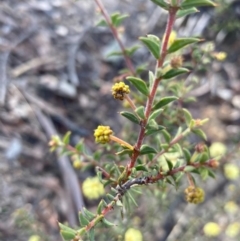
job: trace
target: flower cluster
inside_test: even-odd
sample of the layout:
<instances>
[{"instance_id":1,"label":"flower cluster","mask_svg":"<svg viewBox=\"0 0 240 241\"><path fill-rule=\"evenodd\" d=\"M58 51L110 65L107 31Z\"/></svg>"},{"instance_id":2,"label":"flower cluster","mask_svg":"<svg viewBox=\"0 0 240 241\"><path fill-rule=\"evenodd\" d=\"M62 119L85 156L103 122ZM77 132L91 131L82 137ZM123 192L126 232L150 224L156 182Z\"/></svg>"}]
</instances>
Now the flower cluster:
<instances>
[{"instance_id":1,"label":"flower cluster","mask_svg":"<svg viewBox=\"0 0 240 241\"><path fill-rule=\"evenodd\" d=\"M189 186L189 187L185 189L185 198L187 202L195 204L198 204L204 201L205 194L203 189L199 188L200 187Z\"/></svg>"},{"instance_id":2,"label":"flower cluster","mask_svg":"<svg viewBox=\"0 0 240 241\"><path fill-rule=\"evenodd\" d=\"M172 68L176 69L182 67L183 61L183 60L182 56L175 56L171 59L170 63Z\"/></svg>"},{"instance_id":3,"label":"flower cluster","mask_svg":"<svg viewBox=\"0 0 240 241\"><path fill-rule=\"evenodd\" d=\"M221 230L220 226L217 223L213 222L208 222L210 223L206 223L203 229L205 235L209 237L216 237L220 234Z\"/></svg>"},{"instance_id":4,"label":"flower cluster","mask_svg":"<svg viewBox=\"0 0 240 241\"><path fill-rule=\"evenodd\" d=\"M234 180L238 179L238 178L240 174L240 173L239 169L237 165L230 163L228 163L224 165L224 174L226 178L230 180Z\"/></svg>"},{"instance_id":5,"label":"flower cluster","mask_svg":"<svg viewBox=\"0 0 240 241\"><path fill-rule=\"evenodd\" d=\"M110 141L110 137L113 133L113 131L111 130L109 126L103 126L99 125L97 129L95 129L94 133L95 141L98 143L106 144L107 143Z\"/></svg>"},{"instance_id":6,"label":"flower cluster","mask_svg":"<svg viewBox=\"0 0 240 241\"><path fill-rule=\"evenodd\" d=\"M129 86L127 85L123 82L119 82L119 83L114 84L112 88L112 94L115 99L122 100L124 99L124 95L127 94L131 93L130 92Z\"/></svg>"},{"instance_id":7,"label":"flower cluster","mask_svg":"<svg viewBox=\"0 0 240 241\"><path fill-rule=\"evenodd\" d=\"M126 231L125 236L125 237L124 241L142 241L143 239L142 234L138 229L130 228Z\"/></svg>"},{"instance_id":8,"label":"flower cluster","mask_svg":"<svg viewBox=\"0 0 240 241\"><path fill-rule=\"evenodd\" d=\"M83 183L82 187L82 191L85 197L87 197L89 199L97 199L104 194L104 188L103 184L99 181L98 177L94 177L92 178L88 177Z\"/></svg>"}]
</instances>

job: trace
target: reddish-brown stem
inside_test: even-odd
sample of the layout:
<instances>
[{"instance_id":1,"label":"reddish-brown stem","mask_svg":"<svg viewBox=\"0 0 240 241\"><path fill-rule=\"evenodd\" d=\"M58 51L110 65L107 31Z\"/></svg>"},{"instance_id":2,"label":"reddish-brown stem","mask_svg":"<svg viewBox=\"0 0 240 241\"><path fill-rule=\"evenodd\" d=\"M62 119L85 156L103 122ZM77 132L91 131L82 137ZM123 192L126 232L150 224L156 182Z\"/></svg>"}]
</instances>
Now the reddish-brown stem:
<instances>
[{"instance_id":1,"label":"reddish-brown stem","mask_svg":"<svg viewBox=\"0 0 240 241\"><path fill-rule=\"evenodd\" d=\"M145 130L151 111L153 103L159 83L162 79L156 77L153 84L150 94L149 94L145 109L145 120L143 120L141 124L141 128L138 137L138 139L135 145L135 148L132 155L131 160L127 167L127 176L131 175L131 170L134 166L137 159L139 155L139 151L143 142L145 135ZM167 53L168 44L170 35L172 31L176 15L178 9L176 8L170 8L169 13L168 21L166 26L165 35L162 45L160 55L160 57L157 62L157 68L161 68L163 64Z\"/></svg>"},{"instance_id":2,"label":"reddish-brown stem","mask_svg":"<svg viewBox=\"0 0 240 241\"><path fill-rule=\"evenodd\" d=\"M120 47L122 52L127 66L132 75L135 75L135 70L133 66L132 62L127 54L124 46L118 34L117 30L114 25L113 25L109 16L106 10L101 1L102 0L95 0L95 1L99 8L108 25L111 30L114 37L118 43Z\"/></svg>"}]
</instances>

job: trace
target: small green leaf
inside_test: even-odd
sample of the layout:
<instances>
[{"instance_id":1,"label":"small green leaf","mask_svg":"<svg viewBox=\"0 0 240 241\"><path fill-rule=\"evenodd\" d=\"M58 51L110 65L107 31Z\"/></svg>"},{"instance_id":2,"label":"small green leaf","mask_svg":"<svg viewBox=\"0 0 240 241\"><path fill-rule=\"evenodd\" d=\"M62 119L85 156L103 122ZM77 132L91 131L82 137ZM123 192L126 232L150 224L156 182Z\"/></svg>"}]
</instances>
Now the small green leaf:
<instances>
[{"instance_id":1,"label":"small green leaf","mask_svg":"<svg viewBox=\"0 0 240 241\"><path fill-rule=\"evenodd\" d=\"M97 213L100 215L104 206L104 200L102 199L98 205L97 209Z\"/></svg>"},{"instance_id":2,"label":"small green leaf","mask_svg":"<svg viewBox=\"0 0 240 241\"><path fill-rule=\"evenodd\" d=\"M199 171L200 175L203 180L206 180L208 178L209 174L208 169L204 168L200 168Z\"/></svg>"},{"instance_id":3,"label":"small green leaf","mask_svg":"<svg viewBox=\"0 0 240 241\"><path fill-rule=\"evenodd\" d=\"M62 231L66 231L70 233L74 233L75 236L76 232L74 229L73 229L61 223L58 223L59 227L61 230Z\"/></svg>"},{"instance_id":4,"label":"small green leaf","mask_svg":"<svg viewBox=\"0 0 240 241\"><path fill-rule=\"evenodd\" d=\"M129 149L125 149L121 151L120 151L114 154L121 156L126 155L126 154L131 155L133 151Z\"/></svg>"},{"instance_id":5,"label":"small green leaf","mask_svg":"<svg viewBox=\"0 0 240 241\"><path fill-rule=\"evenodd\" d=\"M192 119L193 119L191 114L187 109L183 108L182 110L183 110L186 123L188 127L190 126Z\"/></svg>"},{"instance_id":6,"label":"small green leaf","mask_svg":"<svg viewBox=\"0 0 240 241\"><path fill-rule=\"evenodd\" d=\"M82 152L84 148L83 149L84 145L83 140L79 141L76 145L75 148L80 154Z\"/></svg>"},{"instance_id":7,"label":"small green leaf","mask_svg":"<svg viewBox=\"0 0 240 241\"><path fill-rule=\"evenodd\" d=\"M165 129L161 131L163 132L162 133L166 142L169 143L170 143L171 139L171 134L170 136L169 131L168 133L166 129Z\"/></svg>"},{"instance_id":8,"label":"small green leaf","mask_svg":"<svg viewBox=\"0 0 240 241\"><path fill-rule=\"evenodd\" d=\"M142 144L140 151L140 155L143 155L151 153L157 153L157 152L154 148L144 144L143 146Z\"/></svg>"},{"instance_id":9,"label":"small green leaf","mask_svg":"<svg viewBox=\"0 0 240 241\"><path fill-rule=\"evenodd\" d=\"M169 48L168 51L168 53L173 53L179 50L180 49L181 49L190 44L195 43L201 41L200 39L196 38L179 38L175 40Z\"/></svg>"},{"instance_id":10,"label":"small green leaf","mask_svg":"<svg viewBox=\"0 0 240 241\"><path fill-rule=\"evenodd\" d=\"M195 167L191 166L186 166L184 169L185 172L191 172L196 169Z\"/></svg>"},{"instance_id":11,"label":"small green leaf","mask_svg":"<svg viewBox=\"0 0 240 241\"><path fill-rule=\"evenodd\" d=\"M75 234L71 232L61 230L60 233L62 237L65 241L69 241L74 239L75 238Z\"/></svg>"},{"instance_id":12,"label":"small green leaf","mask_svg":"<svg viewBox=\"0 0 240 241\"><path fill-rule=\"evenodd\" d=\"M149 95L149 91L147 86L145 82L142 79L131 76L130 76L126 78L129 82L130 81L138 90L139 91L143 94L147 96Z\"/></svg>"},{"instance_id":13,"label":"small green leaf","mask_svg":"<svg viewBox=\"0 0 240 241\"><path fill-rule=\"evenodd\" d=\"M145 112L144 114L145 107L143 106L141 106L137 108L136 109L135 111L141 119L145 119Z\"/></svg>"},{"instance_id":14,"label":"small green leaf","mask_svg":"<svg viewBox=\"0 0 240 241\"><path fill-rule=\"evenodd\" d=\"M114 200L116 198L114 196L108 193L107 196L107 197L110 202Z\"/></svg>"},{"instance_id":15,"label":"small green leaf","mask_svg":"<svg viewBox=\"0 0 240 241\"><path fill-rule=\"evenodd\" d=\"M214 173L215 172L213 172L210 170L208 170L208 172L209 176L215 179L216 177Z\"/></svg>"},{"instance_id":16,"label":"small green leaf","mask_svg":"<svg viewBox=\"0 0 240 241\"><path fill-rule=\"evenodd\" d=\"M99 161L102 156L102 151L100 150L96 150L98 151L94 152L93 157L94 160Z\"/></svg>"},{"instance_id":17,"label":"small green leaf","mask_svg":"<svg viewBox=\"0 0 240 241\"><path fill-rule=\"evenodd\" d=\"M91 228L88 232L88 235L89 241L94 241L95 240L94 229L95 228Z\"/></svg>"},{"instance_id":18,"label":"small green leaf","mask_svg":"<svg viewBox=\"0 0 240 241\"><path fill-rule=\"evenodd\" d=\"M146 128L145 135L147 136L155 133L163 130L164 128L165 130L165 127L160 125L158 125L157 128L153 127L150 126Z\"/></svg>"},{"instance_id":19,"label":"small green leaf","mask_svg":"<svg viewBox=\"0 0 240 241\"><path fill-rule=\"evenodd\" d=\"M189 163L191 159L191 154L188 149L184 148L183 149L183 154L185 159L187 163Z\"/></svg>"},{"instance_id":20,"label":"small green leaf","mask_svg":"<svg viewBox=\"0 0 240 241\"><path fill-rule=\"evenodd\" d=\"M111 16L111 20L112 24L116 27L119 27L121 25L122 21L128 17L130 16L127 14L121 14L118 12L115 13L114 12Z\"/></svg>"},{"instance_id":21,"label":"small green leaf","mask_svg":"<svg viewBox=\"0 0 240 241\"><path fill-rule=\"evenodd\" d=\"M194 7L209 6L215 7L216 5L215 3L209 0L186 0L182 2L181 7L183 9L191 8Z\"/></svg>"},{"instance_id":22,"label":"small green leaf","mask_svg":"<svg viewBox=\"0 0 240 241\"><path fill-rule=\"evenodd\" d=\"M160 41L157 41L152 38L146 37L140 37L139 39L149 50L153 56L157 59L159 59L160 53Z\"/></svg>"},{"instance_id":23,"label":"small green leaf","mask_svg":"<svg viewBox=\"0 0 240 241\"><path fill-rule=\"evenodd\" d=\"M157 5L161 7L166 10L169 10L170 5L163 0L150 0L153 2Z\"/></svg>"},{"instance_id":24,"label":"small green leaf","mask_svg":"<svg viewBox=\"0 0 240 241\"><path fill-rule=\"evenodd\" d=\"M133 114L129 112L125 112L127 111L123 112L120 112L120 114L134 123L139 124L140 122L140 120Z\"/></svg>"},{"instance_id":25,"label":"small green leaf","mask_svg":"<svg viewBox=\"0 0 240 241\"><path fill-rule=\"evenodd\" d=\"M150 116L149 119L149 121L153 119L154 121L156 117L160 115L163 111L163 109L158 109L154 111L153 112Z\"/></svg>"},{"instance_id":26,"label":"small green leaf","mask_svg":"<svg viewBox=\"0 0 240 241\"><path fill-rule=\"evenodd\" d=\"M192 131L192 132L205 140L207 140L207 137L205 133L203 133L205 132L200 129L194 129L190 131Z\"/></svg>"},{"instance_id":27,"label":"small green leaf","mask_svg":"<svg viewBox=\"0 0 240 241\"><path fill-rule=\"evenodd\" d=\"M112 51L108 53L106 57L118 56L122 56L123 54L123 52L121 51Z\"/></svg>"},{"instance_id":28,"label":"small green leaf","mask_svg":"<svg viewBox=\"0 0 240 241\"><path fill-rule=\"evenodd\" d=\"M170 79L179 75L184 74L189 72L189 70L185 68L179 68L177 69L172 69L168 71L167 72L167 73L162 76L162 79Z\"/></svg>"},{"instance_id":29,"label":"small green leaf","mask_svg":"<svg viewBox=\"0 0 240 241\"><path fill-rule=\"evenodd\" d=\"M125 51L128 56L132 56L136 51L136 50L140 48L140 46L138 45L134 45L136 46L133 46L129 48L125 49Z\"/></svg>"},{"instance_id":30,"label":"small green leaf","mask_svg":"<svg viewBox=\"0 0 240 241\"><path fill-rule=\"evenodd\" d=\"M173 168L173 163L169 160L166 158L166 160L168 167L168 171L171 171Z\"/></svg>"},{"instance_id":31,"label":"small green leaf","mask_svg":"<svg viewBox=\"0 0 240 241\"><path fill-rule=\"evenodd\" d=\"M85 226L89 224L89 222L85 216L84 216L82 212L79 212L79 216L78 214L79 218L79 221L81 226Z\"/></svg>"},{"instance_id":32,"label":"small green leaf","mask_svg":"<svg viewBox=\"0 0 240 241\"><path fill-rule=\"evenodd\" d=\"M169 97L165 97L161 99L160 100L160 101L156 103L153 107L153 110L157 110L163 107L172 102L173 102L173 101L178 99L178 97L174 96L167 96Z\"/></svg>"},{"instance_id":33,"label":"small green leaf","mask_svg":"<svg viewBox=\"0 0 240 241\"><path fill-rule=\"evenodd\" d=\"M204 163L209 160L209 157L207 153L205 152L203 153L201 153L199 160L200 163Z\"/></svg>"},{"instance_id":34,"label":"small green leaf","mask_svg":"<svg viewBox=\"0 0 240 241\"><path fill-rule=\"evenodd\" d=\"M84 207L83 206L83 211L86 217L90 220L94 218L95 218L96 215L88 210Z\"/></svg>"},{"instance_id":35,"label":"small green leaf","mask_svg":"<svg viewBox=\"0 0 240 241\"><path fill-rule=\"evenodd\" d=\"M156 121L153 119L149 120L149 122L147 124L146 129L150 128L153 129L158 129L158 125Z\"/></svg>"},{"instance_id":36,"label":"small green leaf","mask_svg":"<svg viewBox=\"0 0 240 241\"><path fill-rule=\"evenodd\" d=\"M190 8L182 10L178 10L176 17L177 18L185 17L186 16L190 14L192 14L198 12L199 12L195 7L191 7L193 8Z\"/></svg>"},{"instance_id":37,"label":"small green leaf","mask_svg":"<svg viewBox=\"0 0 240 241\"><path fill-rule=\"evenodd\" d=\"M101 19L96 25L96 26L103 27L107 27L108 25L105 19Z\"/></svg>"},{"instance_id":38,"label":"small green leaf","mask_svg":"<svg viewBox=\"0 0 240 241\"><path fill-rule=\"evenodd\" d=\"M70 137L71 133L69 130L64 136L63 138L63 142L65 145L69 144Z\"/></svg>"},{"instance_id":39,"label":"small green leaf","mask_svg":"<svg viewBox=\"0 0 240 241\"><path fill-rule=\"evenodd\" d=\"M111 222L104 218L103 217L102 221L107 227L116 226L115 224Z\"/></svg>"},{"instance_id":40,"label":"small green leaf","mask_svg":"<svg viewBox=\"0 0 240 241\"><path fill-rule=\"evenodd\" d=\"M136 68L136 74L140 75L142 72L147 70L148 64L146 63L145 63L138 65Z\"/></svg>"},{"instance_id":41,"label":"small green leaf","mask_svg":"<svg viewBox=\"0 0 240 241\"><path fill-rule=\"evenodd\" d=\"M150 90L152 88L155 78L155 76L153 72L151 71L149 71L149 82Z\"/></svg>"},{"instance_id":42,"label":"small green leaf","mask_svg":"<svg viewBox=\"0 0 240 241\"><path fill-rule=\"evenodd\" d=\"M147 173L148 169L144 166L146 165L137 165L136 168L137 171L146 171Z\"/></svg>"}]
</instances>

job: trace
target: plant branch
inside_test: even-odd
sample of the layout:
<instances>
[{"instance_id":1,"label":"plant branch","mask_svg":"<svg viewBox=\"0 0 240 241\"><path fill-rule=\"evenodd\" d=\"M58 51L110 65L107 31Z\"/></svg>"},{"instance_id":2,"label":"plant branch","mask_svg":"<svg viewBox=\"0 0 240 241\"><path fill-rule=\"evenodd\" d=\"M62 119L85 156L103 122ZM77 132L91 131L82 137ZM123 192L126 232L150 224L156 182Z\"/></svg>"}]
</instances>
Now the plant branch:
<instances>
[{"instance_id":1,"label":"plant branch","mask_svg":"<svg viewBox=\"0 0 240 241\"><path fill-rule=\"evenodd\" d=\"M111 19L101 1L102 0L95 0L96 3L100 10L108 25L111 30L114 37L118 43L120 47L127 66L129 70L134 77L135 73L135 69L134 68L131 60L127 54L127 53L123 44L118 34L117 30L113 24L112 23Z\"/></svg>"},{"instance_id":2,"label":"plant branch","mask_svg":"<svg viewBox=\"0 0 240 241\"><path fill-rule=\"evenodd\" d=\"M113 210L118 200L121 200L122 198L125 194L132 186L139 185L145 185L155 183L160 180L162 180L168 176L172 176L180 172L184 172L184 169L188 166L192 166L196 168L202 167L206 167L213 168L212 163L215 159L210 159L204 163L192 163L170 170L166 173L161 173L159 170L159 173L155 176L151 176L147 177L130 179L122 185L118 185L115 190L118 192L114 198L112 202L111 202L102 210L100 214L96 215L96 217L91 220L87 226L85 226L85 231L89 231L91 229L98 223L100 219L102 220L109 212Z\"/></svg>"},{"instance_id":3,"label":"plant branch","mask_svg":"<svg viewBox=\"0 0 240 241\"><path fill-rule=\"evenodd\" d=\"M131 170L134 166L137 159L139 155L139 151L143 142L145 135L145 131L149 116L150 116L152 107L156 93L159 83L162 79L155 76L155 78L150 94L149 94L145 109L145 120L143 120L141 124L141 128L139 132L138 139L136 144L132 155L131 160L127 167L127 176L131 175ZM167 49L170 35L172 31L176 16L176 15L178 8L170 8L169 13L168 20L165 32L165 35L162 46L159 59L157 61L157 68L163 67L162 66L167 55Z\"/></svg>"}]
</instances>

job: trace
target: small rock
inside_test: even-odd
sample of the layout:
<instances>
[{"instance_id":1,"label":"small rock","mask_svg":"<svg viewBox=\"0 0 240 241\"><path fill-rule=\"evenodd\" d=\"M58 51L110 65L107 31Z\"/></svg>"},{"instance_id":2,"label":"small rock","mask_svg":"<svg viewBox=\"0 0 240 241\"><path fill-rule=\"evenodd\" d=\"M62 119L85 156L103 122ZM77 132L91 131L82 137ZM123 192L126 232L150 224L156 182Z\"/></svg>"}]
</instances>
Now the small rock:
<instances>
[{"instance_id":1,"label":"small rock","mask_svg":"<svg viewBox=\"0 0 240 241\"><path fill-rule=\"evenodd\" d=\"M237 108L240 109L240 95L235 95L237 96L234 96L232 100L232 104Z\"/></svg>"}]
</instances>

